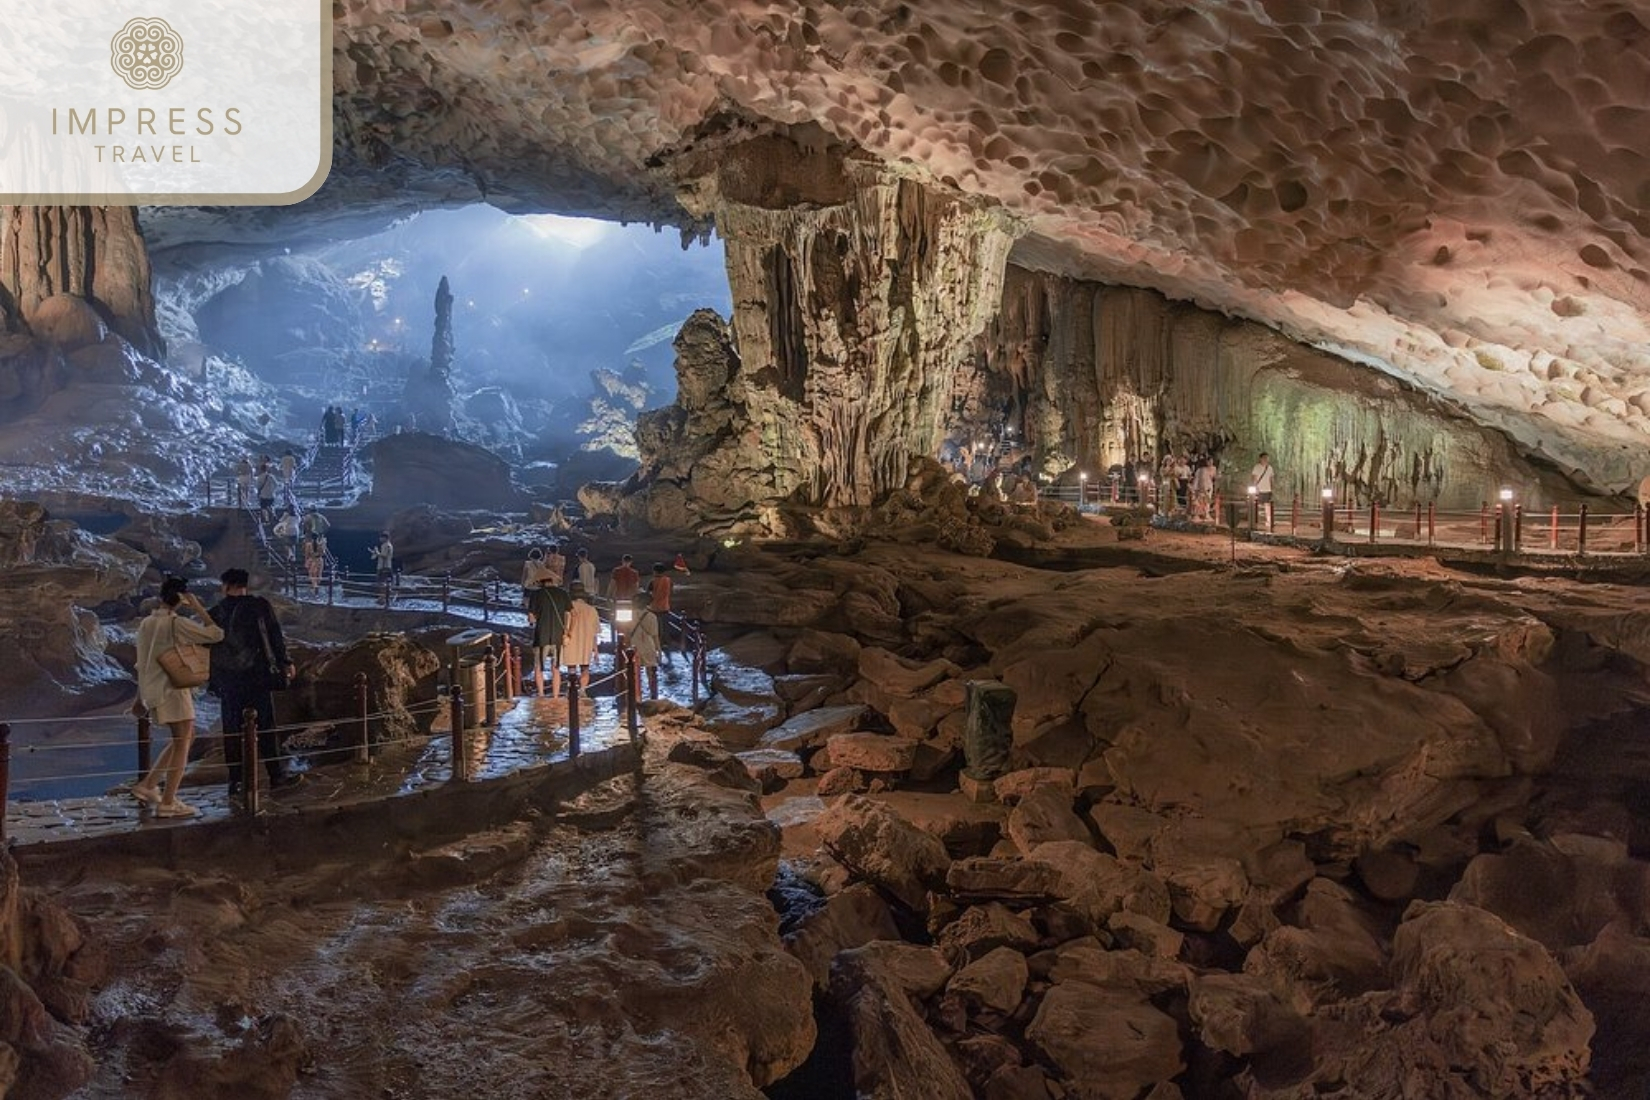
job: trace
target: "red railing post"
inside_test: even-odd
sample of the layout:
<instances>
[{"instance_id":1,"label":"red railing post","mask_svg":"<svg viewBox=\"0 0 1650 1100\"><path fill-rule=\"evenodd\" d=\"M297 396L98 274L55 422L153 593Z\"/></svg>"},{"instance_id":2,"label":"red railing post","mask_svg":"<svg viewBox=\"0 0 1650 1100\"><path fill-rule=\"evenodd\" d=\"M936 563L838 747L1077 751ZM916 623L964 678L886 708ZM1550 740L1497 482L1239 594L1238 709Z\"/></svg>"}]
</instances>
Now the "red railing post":
<instances>
[{"instance_id":1,"label":"red railing post","mask_svg":"<svg viewBox=\"0 0 1650 1100\"><path fill-rule=\"evenodd\" d=\"M140 782L148 775L152 761L152 723L148 711L139 703L140 712L137 716L137 778Z\"/></svg>"},{"instance_id":2,"label":"red railing post","mask_svg":"<svg viewBox=\"0 0 1650 1100\"><path fill-rule=\"evenodd\" d=\"M367 763L370 755L369 720L369 684L366 672L357 672L355 679L359 724L357 742L355 750L355 759L357 763Z\"/></svg>"},{"instance_id":3,"label":"red railing post","mask_svg":"<svg viewBox=\"0 0 1650 1100\"><path fill-rule=\"evenodd\" d=\"M632 743L639 743L640 734L641 672L634 647L628 645L624 648L628 701L628 730Z\"/></svg>"},{"instance_id":4,"label":"red railing post","mask_svg":"<svg viewBox=\"0 0 1650 1100\"><path fill-rule=\"evenodd\" d=\"M261 809L261 784L260 773L262 764L259 758L258 715L255 707L246 707L242 715L242 774L243 810L249 816L257 815Z\"/></svg>"},{"instance_id":5,"label":"red railing post","mask_svg":"<svg viewBox=\"0 0 1650 1100\"><path fill-rule=\"evenodd\" d=\"M514 687L512 695L514 697L524 694L522 674L522 662L525 643L518 641L511 646L511 674Z\"/></svg>"},{"instance_id":6,"label":"red railing post","mask_svg":"<svg viewBox=\"0 0 1650 1100\"><path fill-rule=\"evenodd\" d=\"M450 689L451 762L451 773L454 781L465 781L468 777L468 754L464 715L464 694L462 688L457 681L458 667L455 663L453 667L453 682Z\"/></svg>"},{"instance_id":7,"label":"red railing post","mask_svg":"<svg viewBox=\"0 0 1650 1100\"><path fill-rule=\"evenodd\" d=\"M1369 544L1376 544L1379 525L1380 512L1378 503L1372 500L1370 507L1370 519Z\"/></svg>"},{"instance_id":8,"label":"red railing post","mask_svg":"<svg viewBox=\"0 0 1650 1100\"><path fill-rule=\"evenodd\" d=\"M489 641L484 650L483 664L484 676L484 726L491 727L496 726L497 700L497 687L496 683L497 667L497 659L494 645Z\"/></svg>"},{"instance_id":9,"label":"red railing post","mask_svg":"<svg viewBox=\"0 0 1650 1100\"><path fill-rule=\"evenodd\" d=\"M1559 509L1556 503L1551 507L1549 548L1557 551L1559 543Z\"/></svg>"},{"instance_id":10,"label":"red railing post","mask_svg":"<svg viewBox=\"0 0 1650 1100\"><path fill-rule=\"evenodd\" d=\"M577 668L572 668L567 678L568 685L569 729L569 752L572 757L578 756L580 751L580 679Z\"/></svg>"},{"instance_id":11,"label":"red railing post","mask_svg":"<svg viewBox=\"0 0 1650 1100\"><path fill-rule=\"evenodd\" d=\"M6 838L6 820L9 809L9 784L11 727L9 723L0 723L0 843L4 843Z\"/></svg>"},{"instance_id":12,"label":"red railing post","mask_svg":"<svg viewBox=\"0 0 1650 1100\"><path fill-rule=\"evenodd\" d=\"M1585 554L1586 550L1589 509L1587 503L1583 502L1580 506L1579 513L1578 542L1578 554Z\"/></svg>"},{"instance_id":13,"label":"red railing post","mask_svg":"<svg viewBox=\"0 0 1650 1100\"><path fill-rule=\"evenodd\" d=\"M1646 545L1645 534L1646 509L1642 503L1635 503L1635 529L1634 544L1635 552L1642 553Z\"/></svg>"}]
</instances>

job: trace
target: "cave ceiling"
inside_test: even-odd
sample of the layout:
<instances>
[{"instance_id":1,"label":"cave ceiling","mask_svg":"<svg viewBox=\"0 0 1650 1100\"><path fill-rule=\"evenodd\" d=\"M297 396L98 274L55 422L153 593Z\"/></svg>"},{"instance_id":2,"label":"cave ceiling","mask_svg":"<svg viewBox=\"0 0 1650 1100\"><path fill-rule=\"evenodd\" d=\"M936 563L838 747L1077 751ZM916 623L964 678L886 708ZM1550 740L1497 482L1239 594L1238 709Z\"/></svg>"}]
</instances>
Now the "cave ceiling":
<instances>
[{"instance_id":1,"label":"cave ceiling","mask_svg":"<svg viewBox=\"0 0 1650 1100\"><path fill-rule=\"evenodd\" d=\"M1003 207L1024 231L1012 258L1023 266L1144 287L1258 321L1451 395L1539 450L1544 427L1604 449L1642 446L1650 398L1645 319L1650 305L1650 178L1644 150L1650 104L1650 4L1578 0L1264 0L1220 3L845 0L812 4L740 4L724 0L458 0L335 0L336 171L317 198L295 209L148 213L144 221L160 257L194 242L338 231L352 220L388 217L421 205L486 200L511 210L548 210L703 229L715 211L693 201L693 178L731 147L780 131L801 145L845 148Z\"/></svg>"}]
</instances>

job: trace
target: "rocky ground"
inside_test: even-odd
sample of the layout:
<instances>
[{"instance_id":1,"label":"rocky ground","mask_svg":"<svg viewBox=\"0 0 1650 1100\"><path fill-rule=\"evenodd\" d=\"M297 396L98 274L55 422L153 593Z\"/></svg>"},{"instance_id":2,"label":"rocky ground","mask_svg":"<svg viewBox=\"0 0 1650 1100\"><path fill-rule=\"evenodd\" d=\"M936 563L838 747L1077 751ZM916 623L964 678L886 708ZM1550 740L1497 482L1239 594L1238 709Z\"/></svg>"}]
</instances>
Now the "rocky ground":
<instances>
[{"instance_id":1,"label":"rocky ground","mask_svg":"<svg viewBox=\"0 0 1650 1100\"><path fill-rule=\"evenodd\" d=\"M1614 584L1472 576L1425 561L1355 561L1239 544L1164 533L1119 546L1114 529L1084 521L1005 562L911 543L725 549L680 584L678 602L713 624L717 694L697 716L661 709L648 773L558 817L418 853L317 853L299 870L84 868L29 877L80 916L110 959L73 1027L98 1067L85 1095L392 1096L669 1096L1086 1098L1631 1096L1650 1082L1641 999L1650 982L1650 757L1637 742L1649 698L1650 627L1638 589ZM995 781L958 783L969 681L998 680L1016 691L1011 759Z\"/></svg>"}]
</instances>

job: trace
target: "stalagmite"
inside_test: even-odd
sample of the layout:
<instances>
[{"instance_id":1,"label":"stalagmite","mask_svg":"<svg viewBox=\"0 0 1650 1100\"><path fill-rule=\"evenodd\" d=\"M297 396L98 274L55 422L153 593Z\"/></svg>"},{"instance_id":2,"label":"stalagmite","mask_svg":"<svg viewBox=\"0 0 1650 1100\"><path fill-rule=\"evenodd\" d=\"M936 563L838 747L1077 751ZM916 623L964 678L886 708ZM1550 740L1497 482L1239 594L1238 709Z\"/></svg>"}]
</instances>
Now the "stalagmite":
<instances>
[{"instance_id":1,"label":"stalagmite","mask_svg":"<svg viewBox=\"0 0 1650 1100\"><path fill-rule=\"evenodd\" d=\"M0 326L11 330L30 322L45 299L65 294L87 299L117 333L152 358L165 354L156 325L149 259L134 207L0 206Z\"/></svg>"}]
</instances>

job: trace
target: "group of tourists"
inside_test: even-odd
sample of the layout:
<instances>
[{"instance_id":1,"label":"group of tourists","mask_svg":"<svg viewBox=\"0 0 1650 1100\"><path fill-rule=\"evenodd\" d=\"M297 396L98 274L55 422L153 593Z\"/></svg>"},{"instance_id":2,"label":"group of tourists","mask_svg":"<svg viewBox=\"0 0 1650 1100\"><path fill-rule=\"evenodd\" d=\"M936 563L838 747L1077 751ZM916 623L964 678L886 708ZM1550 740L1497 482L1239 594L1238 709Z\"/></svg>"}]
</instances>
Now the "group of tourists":
<instances>
[{"instance_id":1,"label":"group of tourists","mask_svg":"<svg viewBox=\"0 0 1650 1100\"><path fill-rule=\"evenodd\" d=\"M600 616L593 601L602 594L596 567L585 547L568 557L561 543L551 542L547 548L530 550L523 565L521 582L532 632L531 645L535 691L544 695L544 665L550 662L551 698L560 697L562 672L578 675L581 688L588 688L590 670L598 651ZM605 593L613 600L615 641L634 648L638 664L646 670L650 694L657 693L657 667L662 657L669 664L663 625L672 607L673 572L687 572L686 560L679 553L672 567L655 561L645 582L631 555L625 554L609 575Z\"/></svg>"},{"instance_id":2,"label":"group of tourists","mask_svg":"<svg viewBox=\"0 0 1650 1100\"><path fill-rule=\"evenodd\" d=\"M324 446L359 446L376 433L377 422L376 415L359 407L346 414L341 406L329 406L324 410L321 421L321 441Z\"/></svg>"},{"instance_id":3,"label":"group of tourists","mask_svg":"<svg viewBox=\"0 0 1650 1100\"><path fill-rule=\"evenodd\" d=\"M273 714L273 691L285 687L295 673L278 620L268 600L248 594L249 575L245 569L231 568L221 575L223 598L209 611L181 577L165 578L157 607L140 623L136 641L139 699L151 719L167 727L170 739L147 773L131 787L131 795L163 818L193 817L199 809L177 798L194 734L196 688L203 685L221 699L224 753L231 798L240 795L244 782L243 723L246 710L256 714L259 756L268 771L271 790L297 784L303 776L289 769L282 754ZM204 677L199 667L199 647L206 647Z\"/></svg>"}]
</instances>

